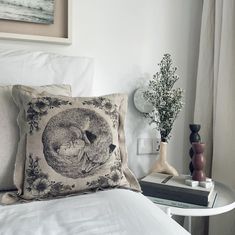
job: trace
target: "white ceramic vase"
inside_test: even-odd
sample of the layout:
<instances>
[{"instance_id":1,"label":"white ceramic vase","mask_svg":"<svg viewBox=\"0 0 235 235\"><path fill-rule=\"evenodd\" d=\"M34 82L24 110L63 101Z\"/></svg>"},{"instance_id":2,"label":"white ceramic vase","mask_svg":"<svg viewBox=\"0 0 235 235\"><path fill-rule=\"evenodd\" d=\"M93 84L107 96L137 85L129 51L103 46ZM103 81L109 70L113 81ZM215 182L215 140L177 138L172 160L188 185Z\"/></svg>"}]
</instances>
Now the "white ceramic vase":
<instances>
[{"instance_id":1,"label":"white ceramic vase","mask_svg":"<svg viewBox=\"0 0 235 235\"><path fill-rule=\"evenodd\" d=\"M160 150L159 157L153 167L151 173L155 172L167 174L175 176L177 176L179 175L176 169L169 164L166 159L167 157L167 147L168 143L166 142L160 142Z\"/></svg>"}]
</instances>

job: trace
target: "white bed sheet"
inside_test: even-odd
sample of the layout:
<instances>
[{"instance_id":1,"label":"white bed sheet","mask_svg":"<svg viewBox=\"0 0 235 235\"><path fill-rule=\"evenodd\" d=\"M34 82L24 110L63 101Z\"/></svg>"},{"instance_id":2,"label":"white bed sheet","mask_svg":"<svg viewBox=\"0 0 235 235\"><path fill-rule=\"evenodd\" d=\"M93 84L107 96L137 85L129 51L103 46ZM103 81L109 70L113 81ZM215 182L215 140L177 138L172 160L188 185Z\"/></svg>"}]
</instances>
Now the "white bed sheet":
<instances>
[{"instance_id":1,"label":"white bed sheet","mask_svg":"<svg viewBox=\"0 0 235 235\"><path fill-rule=\"evenodd\" d=\"M0 206L0 235L71 235L75 234L82 235L104 235L108 234L117 235L152 235L188 235L189 233L173 220L169 217L148 199L141 194L129 190L121 189L114 189L90 194L70 197L46 201L34 202L23 204L7 206Z\"/></svg>"}]
</instances>

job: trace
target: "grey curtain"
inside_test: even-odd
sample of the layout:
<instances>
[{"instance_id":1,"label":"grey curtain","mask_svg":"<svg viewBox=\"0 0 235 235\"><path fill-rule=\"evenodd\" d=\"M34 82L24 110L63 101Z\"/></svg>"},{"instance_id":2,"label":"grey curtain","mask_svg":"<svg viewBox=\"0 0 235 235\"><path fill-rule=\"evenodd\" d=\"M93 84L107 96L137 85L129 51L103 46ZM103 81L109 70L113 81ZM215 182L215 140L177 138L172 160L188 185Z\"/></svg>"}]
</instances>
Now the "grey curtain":
<instances>
[{"instance_id":1,"label":"grey curtain","mask_svg":"<svg viewBox=\"0 0 235 235\"><path fill-rule=\"evenodd\" d=\"M204 0L202 17L198 69L194 118L194 122L202 125L201 133L202 141L206 143L206 150L205 155L207 160L206 171L207 175L230 186L235 190L235 139L233 136L235 133L235 0ZM235 211L217 216L210 217L209 222L209 234L214 235L220 234L227 235L231 235L235 234ZM208 234L207 227L207 222L204 218L194 223L193 234Z\"/></svg>"}]
</instances>

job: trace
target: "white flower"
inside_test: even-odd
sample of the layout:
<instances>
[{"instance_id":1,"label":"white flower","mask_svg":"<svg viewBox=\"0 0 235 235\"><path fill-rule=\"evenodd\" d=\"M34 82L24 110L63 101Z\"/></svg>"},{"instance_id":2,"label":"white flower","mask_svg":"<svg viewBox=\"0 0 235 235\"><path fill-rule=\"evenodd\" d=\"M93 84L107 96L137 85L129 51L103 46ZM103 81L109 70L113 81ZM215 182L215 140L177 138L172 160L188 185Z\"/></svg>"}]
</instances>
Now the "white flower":
<instances>
[{"instance_id":1,"label":"white flower","mask_svg":"<svg viewBox=\"0 0 235 235\"><path fill-rule=\"evenodd\" d=\"M39 98L33 105L33 109L37 112L39 113L43 113L47 111L49 107L49 103L50 105L49 101L43 98Z\"/></svg>"},{"instance_id":2,"label":"white flower","mask_svg":"<svg viewBox=\"0 0 235 235\"><path fill-rule=\"evenodd\" d=\"M47 179L43 178L39 178L35 180L32 185L31 191L34 196L41 197L47 194L48 192L49 194L50 188L50 183Z\"/></svg>"},{"instance_id":3,"label":"white flower","mask_svg":"<svg viewBox=\"0 0 235 235\"><path fill-rule=\"evenodd\" d=\"M108 182L109 182L109 185L114 186L118 185L119 181L120 183L121 177L122 175L120 171L116 169L117 170L113 170L110 175Z\"/></svg>"}]
</instances>

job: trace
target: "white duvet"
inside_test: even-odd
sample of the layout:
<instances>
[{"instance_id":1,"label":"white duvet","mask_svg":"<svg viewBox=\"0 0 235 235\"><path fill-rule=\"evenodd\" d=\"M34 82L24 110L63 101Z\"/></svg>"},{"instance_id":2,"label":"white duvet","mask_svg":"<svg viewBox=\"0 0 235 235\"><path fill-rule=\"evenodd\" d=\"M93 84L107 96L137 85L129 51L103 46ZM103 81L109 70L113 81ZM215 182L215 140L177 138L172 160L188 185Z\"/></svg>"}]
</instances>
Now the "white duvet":
<instances>
[{"instance_id":1,"label":"white duvet","mask_svg":"<svg viewBox=\"0 0 235 235\"><path fill-rule=\"evenodd\" d=\"M143 195L129 190L119 189L101 191L96 193L65 198L46 201L34 202L23 204L8 206L0 206L0 235L71 235L75 234L82 235L103 235L107 234L114 235L152 235L184 235L190 234L168 216Z\"/></svg>"}]
</instances>

